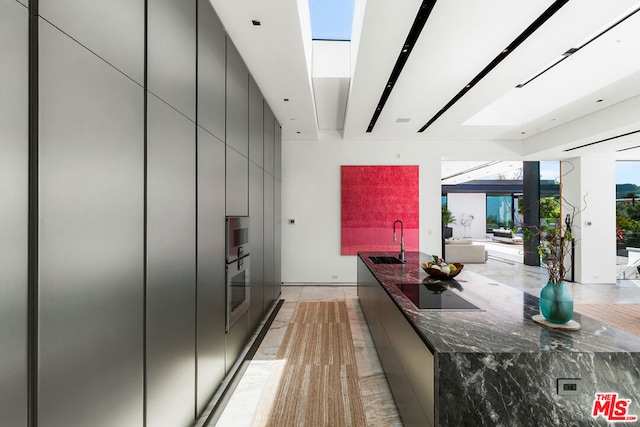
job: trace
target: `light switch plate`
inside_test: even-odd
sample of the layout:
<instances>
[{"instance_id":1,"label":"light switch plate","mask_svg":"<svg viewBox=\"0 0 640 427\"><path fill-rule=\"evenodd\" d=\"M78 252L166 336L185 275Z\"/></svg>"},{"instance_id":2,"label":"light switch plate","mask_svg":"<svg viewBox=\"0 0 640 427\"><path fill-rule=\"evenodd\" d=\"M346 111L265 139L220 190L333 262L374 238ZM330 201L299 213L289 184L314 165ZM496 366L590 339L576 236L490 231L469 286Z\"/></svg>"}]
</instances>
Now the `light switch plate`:
<instances>
[{"instance_id":1,"label":"light switch plate","mask_svg":"<svg viewBox=\"0 0 640 427\"><path fill-rule=\"evenodd\" d=\"M558 395L569 396L575 396L580 394L582 390L582 386L581 379L571 378L558 378L557 381L557 391Z\"/></svg>"}]
</instances>

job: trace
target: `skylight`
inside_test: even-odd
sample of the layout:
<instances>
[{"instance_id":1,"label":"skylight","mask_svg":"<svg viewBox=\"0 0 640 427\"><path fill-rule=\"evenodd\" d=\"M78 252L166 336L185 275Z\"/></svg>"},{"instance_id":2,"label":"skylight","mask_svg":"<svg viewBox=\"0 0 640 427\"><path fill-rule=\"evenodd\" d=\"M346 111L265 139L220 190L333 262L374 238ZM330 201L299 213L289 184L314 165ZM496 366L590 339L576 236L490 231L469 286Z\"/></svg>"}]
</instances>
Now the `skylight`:
<instances>
[{"instance_id":1,"label":"skylight","mask_svg":"<svg viewBox=\"0 0 640 427\"><path fill-rule=\"evenodd\" d=\"M346 41L351 41L351 35L354 4L354 0L309 0L309 5L312 33L312 40L319 40Z\"/></svg>"}]
</instances>

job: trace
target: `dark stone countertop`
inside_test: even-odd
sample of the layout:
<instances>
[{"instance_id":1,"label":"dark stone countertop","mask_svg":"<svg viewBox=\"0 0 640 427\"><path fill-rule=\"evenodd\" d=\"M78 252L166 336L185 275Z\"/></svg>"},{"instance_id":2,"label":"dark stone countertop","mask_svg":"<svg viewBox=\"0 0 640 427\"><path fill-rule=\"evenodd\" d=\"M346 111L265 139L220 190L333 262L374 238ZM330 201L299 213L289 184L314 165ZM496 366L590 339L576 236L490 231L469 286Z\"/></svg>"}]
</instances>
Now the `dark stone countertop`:
<instances>
[{"instance_id":1,"label":"dark stone countertop","mask_svg":"<svg viewBox=\"0 0 640 427\"><path fill-rule=\"evenodd\" d=\"M457 289L453 291L482 310L420 310L400 291L396 284L420 283L429 276L420 266L420 262L426 262L432 258L428 254L417 252L406 252L406 264L373 264L369 256L398 256L395 252L363 252L359 255L433 353L509 353L568 352L599 353L640 352L640 338L614 327L575 312L573 319L582 325L579 331L564 331L548 329L533 322L530 317L540 312L538 298L464 269L455 279Z\"/></svg>"}]
</instances>

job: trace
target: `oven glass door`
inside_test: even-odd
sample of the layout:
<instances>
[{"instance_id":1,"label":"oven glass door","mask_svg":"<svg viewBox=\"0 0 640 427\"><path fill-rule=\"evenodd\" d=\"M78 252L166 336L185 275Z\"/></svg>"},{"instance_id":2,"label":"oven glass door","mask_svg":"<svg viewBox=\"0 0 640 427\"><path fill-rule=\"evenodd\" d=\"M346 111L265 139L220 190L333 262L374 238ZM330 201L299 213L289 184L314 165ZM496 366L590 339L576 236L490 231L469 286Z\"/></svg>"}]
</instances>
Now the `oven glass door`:
<instances>
[{"instance_id":1,"label":"oven glass door","mask_svg":"<svg viewBox=\"0 0 640 427\"><path fill-rule=\"evenodd\" d=\"M226 331L228 332L235 322L249 309L250 301L250 297L249 293L250 289L250 272L249 256L246 256L231 263L227 264L227 314Z\"/></svg>"},{"instance_id":2,"label":"oven glass door","mask_svg":"<svg viewBox=\"0 0 640 427\"><path fill-rule=\"evenodd\" d=\"M227 217L226 245L227 249L226 259L228 263L239 258L241 258L249 253L249 217Z\"/></svg>"}]
</instances>

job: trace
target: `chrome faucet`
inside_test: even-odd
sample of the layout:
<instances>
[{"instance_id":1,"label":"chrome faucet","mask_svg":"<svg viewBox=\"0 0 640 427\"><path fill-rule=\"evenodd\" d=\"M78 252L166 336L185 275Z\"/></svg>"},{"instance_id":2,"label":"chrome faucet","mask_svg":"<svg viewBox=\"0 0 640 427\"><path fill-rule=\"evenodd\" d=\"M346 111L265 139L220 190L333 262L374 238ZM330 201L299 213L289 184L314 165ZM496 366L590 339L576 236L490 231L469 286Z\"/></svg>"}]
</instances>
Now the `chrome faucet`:
<instances>
[{"instance_id":1,"label":"chrome faucet","mask_svg":"<svg viewBox=\"0 0 640 427\"><path fill-rule=\"evenodd\" d=\"M400 220L396 220L393 224L393 242L388 243L391 244L398 244L400 245L400 249L399 260L403 263L405 263L405 258L404 239L404 235L403 222ZM398 223L400 223L401 233L400 242L397 242L396 225Z\"/></svg>"}]
</instances>

